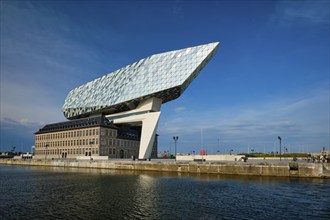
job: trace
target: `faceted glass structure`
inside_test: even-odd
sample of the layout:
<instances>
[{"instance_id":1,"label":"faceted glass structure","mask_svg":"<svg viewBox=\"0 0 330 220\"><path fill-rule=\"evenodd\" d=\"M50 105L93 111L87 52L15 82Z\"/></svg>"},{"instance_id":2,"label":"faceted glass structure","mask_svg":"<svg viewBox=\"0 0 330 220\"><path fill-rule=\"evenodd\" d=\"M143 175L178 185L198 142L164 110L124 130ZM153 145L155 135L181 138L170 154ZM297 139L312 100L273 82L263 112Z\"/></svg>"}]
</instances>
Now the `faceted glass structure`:
<instances>
[{"instance_id":1,"label":"faceted glass structure","mask_svg":"<svg viewBox=\"0 0 330 220\"><path fill-rule=\"evenodd\" d=\"M64 115L69 119L80 118L98 114L112 114L127 111L134 109L143 101L153 97L160 99L165 103L179 97L214 55L220 43L216 42L203 45L162 53L153 55L138 61L106 75L89 82L70 91L62 108Z\"/></svg>"}]
</instances>

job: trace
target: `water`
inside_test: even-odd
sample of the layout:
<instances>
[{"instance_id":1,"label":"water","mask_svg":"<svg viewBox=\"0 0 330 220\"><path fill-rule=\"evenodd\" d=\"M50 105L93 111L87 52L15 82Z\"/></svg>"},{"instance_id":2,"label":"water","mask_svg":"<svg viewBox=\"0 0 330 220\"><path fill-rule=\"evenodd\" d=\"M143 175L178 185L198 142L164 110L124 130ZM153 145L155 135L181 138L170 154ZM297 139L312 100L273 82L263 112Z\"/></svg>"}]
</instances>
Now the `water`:
<instances>
[{"instance_id":1,"label":"water","mask_svg":"<svg viewBox=\"0 0 330 220\"><path fill-rule=\"evenodd\" d=\"M6 166L0 166L0 219L167 219L279 219L330 219L330 179L308 179L228 176L206 175L184 175L157 173L83 169Z\"/></svg>"}]
</instances>

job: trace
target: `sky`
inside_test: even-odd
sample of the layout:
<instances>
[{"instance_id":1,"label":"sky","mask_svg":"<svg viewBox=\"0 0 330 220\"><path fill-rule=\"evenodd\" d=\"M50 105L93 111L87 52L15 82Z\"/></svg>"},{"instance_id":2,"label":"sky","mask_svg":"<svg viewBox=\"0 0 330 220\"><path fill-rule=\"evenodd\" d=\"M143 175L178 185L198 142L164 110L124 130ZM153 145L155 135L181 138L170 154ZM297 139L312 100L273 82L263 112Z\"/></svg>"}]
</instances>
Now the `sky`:
<instances>
[{"instance_id":1,"label":"sky","mask_svg":"<svg viewBox=\"0 0 330 220\"><path fill-rule=\"evenodd\" d=\"M18 151L30 151L34 141L34 133L46 124L66 121L61 109L68 92L78 86L153 54L214 42L221 42L217 53L183 94L177 99L163 105L157 132L159 136L158 148L160 152L169 151L174 152L173 136L178 136L177 153L199 152L203 148L209 153L227 153L231 150L236 153L279 151L279 135L282 139L282 147L291 152L320 152L323 147L330 150L329 127L329 1L317 0L307 1L303 0L283 1L268 0L250 1L229 0L211 1L60 1L12 1L1 0L1 31L0 138L0 151L9 151L14 145Z\"/></svg>"}]
</instances>

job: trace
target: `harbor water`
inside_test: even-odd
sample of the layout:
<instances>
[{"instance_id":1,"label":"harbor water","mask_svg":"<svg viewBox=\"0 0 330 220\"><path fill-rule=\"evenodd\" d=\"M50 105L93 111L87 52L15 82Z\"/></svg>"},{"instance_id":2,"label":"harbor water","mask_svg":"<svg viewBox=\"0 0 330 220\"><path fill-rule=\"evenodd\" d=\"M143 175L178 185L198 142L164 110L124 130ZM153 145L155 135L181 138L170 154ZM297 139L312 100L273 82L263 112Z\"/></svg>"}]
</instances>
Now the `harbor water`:
<instances>
[{"instance_id":1,"label":"harbor water","mask_svg":"<svg viewBox=\"0 0 330 220\"><path fill-rule=\"evenodd\" d=\"M207 175L150 172L116 171L112 170L52 167L12 166L0 165L0 219L7 219L203 219L330 219L330 179L274 177Z\"/></svg>"}]
</instances>

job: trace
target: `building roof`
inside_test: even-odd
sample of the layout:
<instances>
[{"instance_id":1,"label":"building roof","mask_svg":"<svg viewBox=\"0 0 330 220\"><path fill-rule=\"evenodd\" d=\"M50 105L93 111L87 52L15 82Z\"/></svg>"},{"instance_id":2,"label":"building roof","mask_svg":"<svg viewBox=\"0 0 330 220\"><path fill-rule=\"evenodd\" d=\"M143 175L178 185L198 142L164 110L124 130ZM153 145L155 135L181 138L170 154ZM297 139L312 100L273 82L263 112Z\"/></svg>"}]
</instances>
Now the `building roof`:
<instances>
[{"instance_id":1,"label":"building roof","mask_svg":"<svg viewBox=\"0 0 330 220\"><path fill-rule=\"evenodd\" d=\"M159 98L165 103L179 97L185 90L202 69L214 55L220 43L216 42L203 45L162 53L153 55L138 61L106 75L80 86L70 91L62 108L64 115L69 119L84 117L96 114L109 114L127 111L133 109L142 101L151 97Z\"/></svg>"},{"instance_id":2,"label":"building roof","mask_svg":"<svg viewBox=\"0 0 330 220\"><path fill-rule=\"evenodd\" d=\"M53 132L69 130L76 129L86 128L99 126L112 128L116 129L118 128L111 123L105 116L95 116L93 117L78 119L64 122L49 124L46 125L34 134L40 134Z\"/></svg>"}]
</instances>

